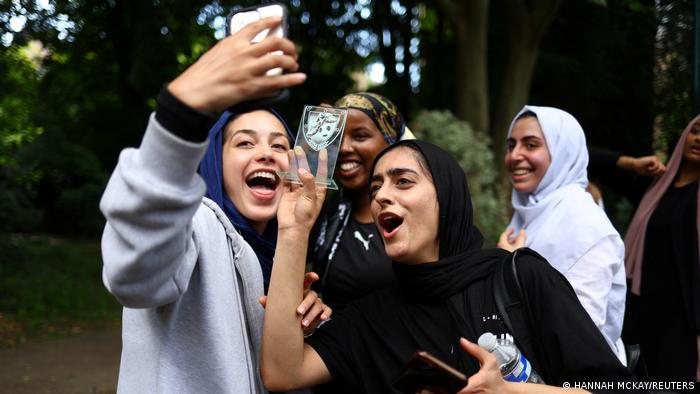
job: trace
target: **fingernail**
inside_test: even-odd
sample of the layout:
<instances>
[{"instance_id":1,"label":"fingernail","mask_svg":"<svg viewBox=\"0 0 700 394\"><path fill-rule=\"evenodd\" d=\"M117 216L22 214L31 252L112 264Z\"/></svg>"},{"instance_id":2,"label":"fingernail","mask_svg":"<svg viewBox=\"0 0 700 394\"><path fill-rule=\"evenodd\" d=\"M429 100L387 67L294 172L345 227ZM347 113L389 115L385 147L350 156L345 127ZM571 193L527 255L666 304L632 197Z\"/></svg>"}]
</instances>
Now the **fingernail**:
<instances>
[{"instance_id":1,"label":"fingernail","mask_svg":"<svg viewBox=\"0 0 700 394\"><path fill-rule=\"evenodd\" d=\"M298 172L301 175L306 175L310 173L307 170L303 169L299 169Z\"/></svg>"},{"instance_id":2,"label":"fingernail","mask_svg":"<svg viewBox=\"0 0 700 394\"><path fill-rule=\"evenodd\" d=\"M308 320L303 320L302 323L303 326L306 327L308 326L309 322Z\"/></svg>"},{"instance_id":3,"label":"fingernail","mask_svg":"<svg viewBox=\"0 0 700 394\"><path fill-rule=\"evenodd\" d=\"M298 313L303 314L305 310L305 308L303 307L299 307L298 309Z\"/></svg>"}]
</instances>

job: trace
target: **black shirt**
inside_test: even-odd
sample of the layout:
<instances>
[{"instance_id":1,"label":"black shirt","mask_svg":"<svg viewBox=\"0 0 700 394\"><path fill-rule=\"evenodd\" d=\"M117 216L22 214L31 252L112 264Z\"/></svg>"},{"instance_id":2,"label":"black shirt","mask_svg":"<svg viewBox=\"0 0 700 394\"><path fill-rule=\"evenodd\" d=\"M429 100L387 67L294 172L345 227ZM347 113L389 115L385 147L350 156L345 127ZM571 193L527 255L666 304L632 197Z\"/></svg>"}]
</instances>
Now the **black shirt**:
<instances>
[{"instance_id":1,"label":"black shirt","mask_svg":"<svg viewBox=\"0 0 700 394\"><path fill-rule=\"evenodd\" d=\"M354 218L350 217L339 242L331 263L328 267L322 291L324 302L336 311L340 311L347 303L370 293L375 290L394 286L395 282L390 259L386 256L381 238L377 231L376 227L373 223L365 224L357 222Z\"/></svg>"},{"instance_id":2,"label":"black shirt","mask_svg":"<svg viewBox=\"0 0 700 394\"><path fill-rule=\"evenodd\" d=\"M445 303L423 303L411 301L398 289L381 291L349 304L344 312L319 328L307 341L322 358L334 380L357 392L374 393L387 393L396 392L391 382L416 350L426 350L469 376L477 372L480 365L474 360L468 365L460 365L459 358L463 351L458 342L461 334L474 343L482 333L489 331L497 335L509 335L497 312L492 295L491 276L473 283L460 294L464 299L467 327L459 326L451 316ZM545 261L527 255L518 261L519 278L530 309L536 355L525 355L543 369L538 371L549 384L560 385L564 382L603 381L628 379L628 374L579 302L566 279Z\"/></svg>"}]
</instances>

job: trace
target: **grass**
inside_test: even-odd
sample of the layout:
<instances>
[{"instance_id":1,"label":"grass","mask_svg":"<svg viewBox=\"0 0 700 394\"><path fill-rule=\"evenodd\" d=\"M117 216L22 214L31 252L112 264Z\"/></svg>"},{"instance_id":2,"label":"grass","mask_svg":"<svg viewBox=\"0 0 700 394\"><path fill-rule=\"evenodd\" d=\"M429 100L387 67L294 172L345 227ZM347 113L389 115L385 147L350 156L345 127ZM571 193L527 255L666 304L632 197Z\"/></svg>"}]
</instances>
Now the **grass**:
<instances>
[{"instance_id":1,"label":"grass","mask_svg":"<svg viewBox=\"0 0 700 394\"><path fill-rule=\"evenodd\" d=\"M95 241L75 240L45 236L24 236L14 235L4 244L0 262L0 346L11 346L31 338L59 336L77 334L87 328L118 324L121 313L121 307L104 288L101 278L101 261L99 243Z\"/></svg>"}]
</instances>

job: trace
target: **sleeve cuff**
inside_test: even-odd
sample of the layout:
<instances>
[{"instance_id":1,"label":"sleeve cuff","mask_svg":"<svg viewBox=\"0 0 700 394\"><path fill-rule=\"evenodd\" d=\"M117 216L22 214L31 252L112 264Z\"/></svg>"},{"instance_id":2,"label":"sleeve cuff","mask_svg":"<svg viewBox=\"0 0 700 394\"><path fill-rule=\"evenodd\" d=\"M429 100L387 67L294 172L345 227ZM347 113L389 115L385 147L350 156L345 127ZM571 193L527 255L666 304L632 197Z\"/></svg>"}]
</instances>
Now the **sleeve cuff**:
<instances>
[{"instance_id":1,"label":"sleeve cuff","mask_svg":"<svg viewBox=\"0 0 700 394\"><path fill-rule=\"evenodd\" d=\"M157 98L157 107L155 113L156 120L167 130L173 134L187 141L197 143L205 141L208 135L208 131L216 121L216 117L210 114L200 112L188 106L177 98L168 90L167 85L164 85Z\"/></svg>"}]
</instances>

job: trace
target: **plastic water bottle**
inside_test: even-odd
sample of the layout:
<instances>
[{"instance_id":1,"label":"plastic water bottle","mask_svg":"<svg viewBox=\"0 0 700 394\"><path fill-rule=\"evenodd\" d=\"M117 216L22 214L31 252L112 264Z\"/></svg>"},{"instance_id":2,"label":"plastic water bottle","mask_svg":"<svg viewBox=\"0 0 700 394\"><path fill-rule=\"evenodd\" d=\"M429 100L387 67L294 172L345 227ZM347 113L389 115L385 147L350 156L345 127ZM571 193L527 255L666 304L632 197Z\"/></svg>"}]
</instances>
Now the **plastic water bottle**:
<instances>
[{"instance_id":1,"label":"plastic water bottle","mask_svg":"<svg viewBox=\"0 0 700 394\"><path fill-rule=\"evenodd\" d=\"M490 332L486 332L478 338L478 345L493 354L496 358L500 368L504 380L512 382L523 382L544 384L543 380L532 367L531 363L527 360L523 354L511 340L505 339L500 339Z\"/></svg>"}]
</instances>

